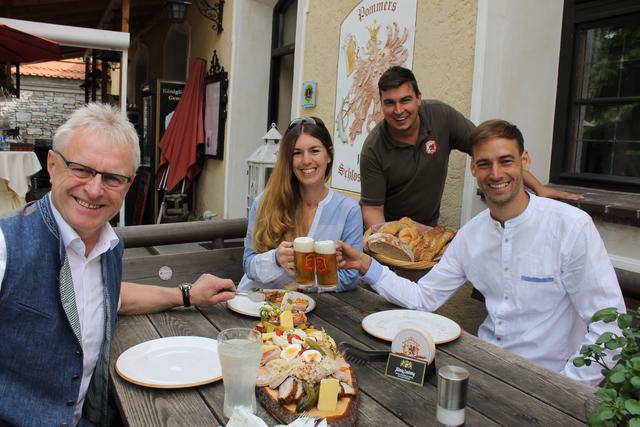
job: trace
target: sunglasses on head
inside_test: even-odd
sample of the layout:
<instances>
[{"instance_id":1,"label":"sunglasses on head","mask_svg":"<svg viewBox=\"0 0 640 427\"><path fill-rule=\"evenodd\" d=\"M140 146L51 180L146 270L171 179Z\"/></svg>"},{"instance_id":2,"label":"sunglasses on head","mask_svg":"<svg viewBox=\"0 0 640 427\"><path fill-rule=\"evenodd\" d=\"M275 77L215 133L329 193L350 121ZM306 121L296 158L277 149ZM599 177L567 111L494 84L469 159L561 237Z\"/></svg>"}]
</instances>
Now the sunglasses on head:
<instances>
[{"instance_id":1,"label":"sunglasses on head","mask_svg":"<svg viewBox=\"0 0 640 427\"><path fill-rule=\"evenodd\" d=\"M288 132L290 130L294 127L298 125L310 124L319 126L324 127L326 128L322 120L316 117L301 117L295 119L291 121L287 129Z\"/></svg>"}]
</instances>

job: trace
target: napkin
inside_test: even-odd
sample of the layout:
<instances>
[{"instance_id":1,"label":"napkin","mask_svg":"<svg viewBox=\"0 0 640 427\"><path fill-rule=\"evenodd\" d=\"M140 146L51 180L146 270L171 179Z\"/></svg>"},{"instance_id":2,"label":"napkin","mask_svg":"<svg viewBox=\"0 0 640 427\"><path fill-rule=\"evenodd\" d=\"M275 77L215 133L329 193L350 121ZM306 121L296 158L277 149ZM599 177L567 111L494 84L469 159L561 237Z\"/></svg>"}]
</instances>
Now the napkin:
<instances>
[{"instance_id":1,"label":"napkin","mask_svg":"<svg viewBox=\"0 0 640 427\"><path fill-rule=\"evenodd\" d=\"M246 408L240 407L235 409L226 427L268 427L266 423L259 417L250 413ZM327 427L327 421L324 419L316 425L317 420L313 418L301 417L286 426L289 427Z\"/></svg>"},{"instance_id":2,"label":"napkin","mask_svg":"<svg viewBox=\"0 0 640 427\"><path fill-rule=\"evenodd\" d=\"M295 420L291 423L286 426L289 427L327 427L327 422L324 418L319 424L316 418L309 418L308 417L302 418L302 417Z\"/></svg>"},{"instance_id":3,"label":"napkin","mask_svg":"<svg viewBox=\"0 0 640 427\"><path fill-rule=\"evenodd\" d=\"M259 417L250 413L247 409L242 407L237 407L234 411L232 415L227 424L227 427L268 427L266 423Z\"/></svg>"}]
</instances>

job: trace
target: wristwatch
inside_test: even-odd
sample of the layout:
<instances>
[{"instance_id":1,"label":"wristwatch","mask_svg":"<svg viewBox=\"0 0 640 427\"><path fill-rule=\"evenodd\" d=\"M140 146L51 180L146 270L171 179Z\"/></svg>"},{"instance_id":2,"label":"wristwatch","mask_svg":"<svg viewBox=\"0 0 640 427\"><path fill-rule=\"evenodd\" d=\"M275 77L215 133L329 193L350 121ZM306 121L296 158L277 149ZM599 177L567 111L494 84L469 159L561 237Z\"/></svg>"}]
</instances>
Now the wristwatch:
<instances>
[{"instance_id":1,"label":"wristwatch","mask_svg":"<svg viewBox=\"0 0 640 427\"><path fill-rule=\"evenodd\" d=\"M189 307L191 306L190 299L190 295L191 283L189 283L185 282L178 285L178 287L180 290L182 294L183 300L183 306L185 307Z\"/></svg>"}]
</instances>

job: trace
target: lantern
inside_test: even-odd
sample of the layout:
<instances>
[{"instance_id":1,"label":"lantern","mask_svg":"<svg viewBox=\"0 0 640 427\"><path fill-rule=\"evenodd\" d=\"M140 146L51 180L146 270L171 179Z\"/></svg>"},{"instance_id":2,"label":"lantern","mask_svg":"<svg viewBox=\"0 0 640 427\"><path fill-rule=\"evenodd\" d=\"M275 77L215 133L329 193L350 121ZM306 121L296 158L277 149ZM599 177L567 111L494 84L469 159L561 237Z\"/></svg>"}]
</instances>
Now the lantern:
<instances>
[{"instance_id":1,"label":"lantern","mask_svg":"<svg viewBox=\"0 0 640 427\"><path fill-rule=\"evenodd\" d=\"M249 185L247 199L247 216L254 200L264 189L276 163L278 151L278 143L282 137L277 128L275 123L272 123L270 130L262 138L265 142L255 151L249 157L247 161L248 165Z\"/></svg>"},{"instance_id":2,"label":"lantern","mask_svg":"<svg viewBox=\"0 0 640 427\"><path fill-rule=\"evenodd\" d=\"M182 0L167 0L167 10L169 22L174 23L180 24L184 22L188 6L191 5L191 2Z\"/></svg>"}]
</instances>

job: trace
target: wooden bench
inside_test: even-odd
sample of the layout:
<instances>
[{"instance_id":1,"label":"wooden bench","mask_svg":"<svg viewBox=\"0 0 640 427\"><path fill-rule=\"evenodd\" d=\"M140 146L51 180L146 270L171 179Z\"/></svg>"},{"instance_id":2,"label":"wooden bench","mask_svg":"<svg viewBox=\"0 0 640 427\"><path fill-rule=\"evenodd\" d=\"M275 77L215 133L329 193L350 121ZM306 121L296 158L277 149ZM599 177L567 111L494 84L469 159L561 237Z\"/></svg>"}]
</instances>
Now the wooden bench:
<instances>
[{"instance_id":1,"label":"wooden bench","mask_svg":"<svg viewBox=\"0 0 640 427\"><path fill-rule=\"evenodd\" d=\"M232 219L219 221L203 221L167 224L120 227L116 228L116 232L123 240L126 248L132 248L143 247L152 248L156 246L196 242L210 242L211 251L203 249L203 253L196 257L191 253L185 253L162 255L150 255L146 257L127 258L123 259L123 274L131 281L138 283L174 286L178 283L195 280L200 274L209 273L238 282L244 274L242 264L244 248L240 246L230 247L226 240L242 238L246 235L247 219ZM170 280L160 280L158 273L162 266L172 267L173 275Z\"/></svg>"}]
</instances>

